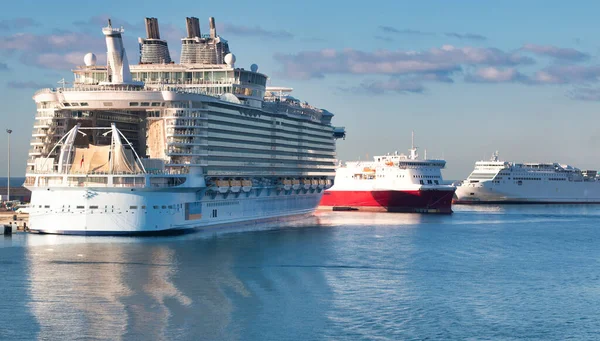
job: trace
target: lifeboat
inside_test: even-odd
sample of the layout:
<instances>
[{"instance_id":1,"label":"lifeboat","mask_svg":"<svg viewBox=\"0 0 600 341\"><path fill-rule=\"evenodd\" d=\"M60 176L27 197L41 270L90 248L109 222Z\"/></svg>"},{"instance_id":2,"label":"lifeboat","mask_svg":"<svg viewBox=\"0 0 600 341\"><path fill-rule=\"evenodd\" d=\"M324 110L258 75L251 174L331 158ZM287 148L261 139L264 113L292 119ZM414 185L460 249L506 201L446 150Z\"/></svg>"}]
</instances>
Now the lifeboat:
<instances>
[{"instance_id":1,"label":"lifeboat","mask_svg":"<svg viewBox=\"0 0 600 341\"><path fill-rule=\"evenodd\" d=\"M290 190L292 187L292 180L288 179L284 179L281 185L284 190Z\"/></svg>"},{"instance_id":2,"label":"lifeboat","mask_svg":"<svg viewBox=\"0 0 600 341\"><path fill-rule=\"evenodd\" d=\"M319 184L319 180L317 179L312 179L311 182L311 189L317 189Z\"/></svg>"},{"instance_id":3,"label":"lifeboat","mask_svg":"<svg viewBox=\"0 0 600 341\"><path fill-rule=\"evenodd\" d=\"M363 170L363 172L368 173L374 173L375 171L375 169L368 167L364 167Z\"/></svg>"},{"instance_id":4,"label":"lifeboat","mask_svg":"<svg viewBox=\"0 0 600 341\"><path fill-rule=\"evenodd\" d=\"M295 191L296 190L300 188L300 180L298 179L293 179L292 182L292 187Z\"/></svg>"},{"instance_id":5,"label":"lifeboat","mask_svg":"<svg viewBox=\"0 0 600 341\"><path fill-rule=\"evenodd\" d=\"M311 180L307 178L308 179L303 179L302 181L302 185L303 189L308 190L311 186Z\"/></svg>"},{"instance_id":6,"label":"lifeboat","mask_svg":"<svg viewBox=\"0 0 600 341\"><path fill-rule=\"evenodd\" d=\"M230 182L227 180L217 180L216 183L217 188L218 192L222 193L226 193L229 191L230 187Z\"/></svg>"},{"instance_id":7,"label":"lifeboat","mask_svg":"<svg viewBox=\"0 0 600 341\"><path fill-rule=\"evenodd\" d=\"M229 183L230 183L230 187L231 191L235 193L240 192L242 186L242 182L239 180L230 180Z\"/></svg>"},{"instance_id":8,"label":"lifeboat","mask_svg":"<svg viewBox=\"0 0 600 341\"><path fill-rule=\"evenodd\" d=\"M327 179L325 184L325 188L327 189L332 187L332 181L331 179Z\"/></svg>"},{"instance_id":9,"label":"lifeboat","mask_svg":"<svg viewBox=\"0 0 600 341\"><path fill-rule=\"evenodd\" d=\"M387 161L386 163L385 161L385 165L389 166L393 166L395 164L391 161Z\"/></svg>"},{"instance_id":10,"label":"lifeboat","mask_svg":"<svg viewBox=\"0 0 600 341\"><path fill-rule=\"evenodd\" d=\"M252 188L252 181L248 179L244 179L243 181L242 179L242 191L247 192L249 192Z\"/></svg>"},{"instance_id":11,"label":"lifeboat","mask_svg":"<svg viewBox=\"0 0 600 341\"><path fill-rule=\"evenodd\" d=\"M318 182L318 188L321 189L325 187L326 185L326 180L322 179L319 179Z\"/></svg>"}]
</instances>

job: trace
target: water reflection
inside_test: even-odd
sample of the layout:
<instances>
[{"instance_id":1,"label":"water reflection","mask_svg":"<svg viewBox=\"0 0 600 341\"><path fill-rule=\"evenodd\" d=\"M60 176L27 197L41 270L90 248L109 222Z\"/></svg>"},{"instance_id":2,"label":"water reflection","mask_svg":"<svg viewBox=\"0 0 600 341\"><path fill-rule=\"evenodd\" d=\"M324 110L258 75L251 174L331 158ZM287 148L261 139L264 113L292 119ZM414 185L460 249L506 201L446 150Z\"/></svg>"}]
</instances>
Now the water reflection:
<instances>
[{"instance_id":1,"label":"water reflection","mask_svg":"<svg viewBox=\"0 0 600 341\"><path fill-rule=\"evenodd\" d=\"M258 340L262 334L256 323L270 321L274 318L273 311L279 311L279 316L284 316L290 303L297 307L312 307L321 305L317 297L311 300L310 295L300 296L286 290L286 284L298 284L320 290L327 287L321 268L302 268L305 264L297 264L296 253L326 231L315 227L317 218L310 218L299 222L291 222L283 226L274 225L239 229L240 233L225 234L208 231L190 235L164 238L93 238L65 236L28 236L26 251L27 273L29 284L29 307L34 320L40 325L36 338L46 340L69 339L75 337L117 340L130 339L148 340L189 339L241 340L253 334ZM283 337L289 328L282 325L280 329L274 328L270 332ZM286 260L281 257L291 251L292 258ZM317 314L312 314L315 321L323 319ZM310 265L319 264L317 258Z\"/></svg>"}]
</instances>

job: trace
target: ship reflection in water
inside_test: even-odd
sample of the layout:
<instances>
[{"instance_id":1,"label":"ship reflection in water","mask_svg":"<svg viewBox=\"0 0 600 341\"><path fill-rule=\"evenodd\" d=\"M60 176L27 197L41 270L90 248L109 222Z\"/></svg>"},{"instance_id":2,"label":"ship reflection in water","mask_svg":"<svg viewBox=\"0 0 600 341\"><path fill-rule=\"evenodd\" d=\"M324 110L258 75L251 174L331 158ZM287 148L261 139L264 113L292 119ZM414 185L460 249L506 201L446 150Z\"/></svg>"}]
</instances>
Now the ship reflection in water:
<instances>
[{"instance_id":1,"label":"ship reflection in water","mask_svg":"<svg viewBox=\"0 0 600 341\"><path fill-rule=\"evenodd\" d=\"M541 340L596 339L600 326L596 318L600 291L594 290L600 271L596 261L600 256L599 206L546 205L472 207L459 205L453 215L431 215L324 211L297 221L219 232L207 231L171 237L115 238L15 234L0 245L0 284L2 288L0 340L56 340L85 339L118 340L409 340L418 339L447 340L520 338Z\"/></svg>"},{"instance_id":2,"label":"ship reflection in water","mask_svg":"<svg viewBox=\"0 0 600 341\"><path fill-rule=\"evenodd\" d=\"M265 225L259 229L246 228L224 232L203 232L182 236L159 238L127 238L81 237L50 235L27 235L26 262L30 314L38 325L37 338L47 340L69 339L73 337L119 340L124 339L207 339L248 339L241 331L252 330L246 325L274 318L271 309L280 310L277 316L285 318L285 301L307 311L313 306L320 306L310 296L294 297L286 289L285 282L298 280L321 287L326 287L324 277L320 271L305 272L295 279L292 271L273 263L284 254L283 245L307 238L319 230L310 227L318 225L318 218L308 217L301 221L293 221L271 233L271 226ZM253 313L236 316L236 310L251 309ZM273 294L285 299L281 302L270 301ZM281 337L285 336L285 327L281 326ZM322 318L314 315L316 324Z\"/></svg>"}]
</instances>

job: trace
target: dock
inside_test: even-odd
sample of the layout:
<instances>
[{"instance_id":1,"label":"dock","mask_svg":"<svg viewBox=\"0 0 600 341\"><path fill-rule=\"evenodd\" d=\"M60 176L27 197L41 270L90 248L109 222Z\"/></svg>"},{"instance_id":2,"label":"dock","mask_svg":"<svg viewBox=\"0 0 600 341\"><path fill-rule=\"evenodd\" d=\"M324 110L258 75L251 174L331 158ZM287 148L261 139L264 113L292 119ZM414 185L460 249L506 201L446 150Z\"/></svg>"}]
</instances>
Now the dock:
<instances>
[{"instance_id":1,"label":"dock","mask_svg":"<svg viewBox=\"0 0 600 341\"><path fill-rule=\"evenodd\" d=\"M0 227L12 224L16 224L17 228L16 230L20 232L24 231L25 227L29 225L28 218L28 213L17 213L12 211L2 210L0 213ZM1 235L4 229L0 229L0 233Z\"/></svg>"}]
</instances>

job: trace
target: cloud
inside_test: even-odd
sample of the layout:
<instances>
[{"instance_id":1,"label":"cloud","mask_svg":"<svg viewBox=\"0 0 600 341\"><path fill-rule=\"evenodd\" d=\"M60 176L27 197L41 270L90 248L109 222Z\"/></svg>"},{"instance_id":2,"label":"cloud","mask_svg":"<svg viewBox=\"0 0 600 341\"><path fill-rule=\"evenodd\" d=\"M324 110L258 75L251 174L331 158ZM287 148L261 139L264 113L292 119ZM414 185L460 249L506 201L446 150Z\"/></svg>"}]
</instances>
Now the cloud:
<instances>
[{"instance_id":1,"label":"cloud","mask_svg":"<svg viewBox=\"0 0 600 341\"><path fill-rule=\"evenodd\" d=\"M533 63L533 59L514 53L509 53L493 48L486 48L466 47L460 48L449 45L445 45L440 48L434 48L426 51L382 50L367 52L351 49L338 50L330 49L325 49L317 51L305 51L294 54L275 54L274 58L282 65L282 74L287 77L301 79L322 78L329 74L378 74L397 75L439 73L448 74L461 71L463 65L510 66Z\"/></svg>"},{"instance_id":2,"label":"cloud","mask_svg":"<svg viewBox=\"0 0 600 341\"><path fill-rule=\"evenodd\" d=\"M576 88L567 92L567 97L568 97L575 100L592 101L600 101L600 89L598 88Z\"/></svg>"},{"instance_id":3,"label":"cloud","mask_svg":"<svg viewBox=\"0 0 600 341\"><path fill-rule=\"evenodd\" d=\"M386 34L402 35L417 36L434 36L439 35L436 33L423 31L410 29L400 29L390 26L379 26L378 30ZM477 34L469 33L461 34L453 32L443 33L447 37L457 38L462 40L466 40L481 41L487 40L487 37Z\"/></svg>"},{"instance_id":4,"label":"cloud","mask_svg":"<svg viewBox=\"0 0 600 341\"><path fill-rule=\"evenodd\" d=\"M346 88L339 88L343 91L361 94L367 94L378 95L390 92L402 94L415 93L421 93L425 92L425 87L420 83L409 80L395 79L391 79L387 81L363 81L358 87Z\"/></svg>"},{"instance_id":5,"label":"cloud","mask_svg":"<svg viewBox=\"0 0 600 341\"><path fill-rule=\"evenodd\" d=\"M429 73L405 76L393 76L386 80L366 80L361 82L358 86L354 87L339 88L340 90L357 94L366 94L379 95L387 93L393 93L406 94L413 93L420 94L426 92L426 89L424 83L429 82L437 82L452 83L454 82L448 73L440 72L438 73Z\"/></svg>"},{"instance_id":6,"label":"cloud","mask_svg":"<svg viewBox=\"0 0 600 341\"><path fill-rule=\"evenodd\" d=\"M15 29L18 30L30 27L40 26L41 24L37 21L31 18L22 17L18 18L0 20L0 30L11 30Z\"/></svg>"},{"instance_id":7,"label":"cloud","mask_svg":"<svg viewBox=\"0 0 600 341\"><path fill-rule=\"evenodd\" d=\"M37 89L48 88L52 87L51 85L43 83L39 83L31 81L20 82L16 81L10 81L6 84L9 88L20 89Z\"/></svg>"},{"instance_id":8,"label":"cloud","mask_svg":"<svg viewBox=\"0 0 600 341\"><path fill-rule=\"evenodd\" d=\"M19 33L7 36L0 37L0 53L7 55L17 55L19 60L25 65L56 69L70 69L74 66L82 63L84 54L90 51L105 51L105 44L102 35L92 35L84 33L65 31L61 31L56 33L39 35L28 33ZM105 58L105 54L97 53L100 59Z\"/></svg>"},{"instance_id":9,"label":"cloud","mask_svg":"<svg viewBox=\"0 0 600 341\"><path fill-rule=\"evenodd\" d=\"M85 20L80 20L73 22L73 25L77 26L81 28L87 28L100 30L102 28L108 26L108 19L111 19L111 22L114 27L122 27L127 30L139 31L144 29L143 22L135 23L131 23L121 18L116 17L105 14L93 16Z\"/></svg>"},{"instance_id":10,"label":"cloud","mask_svg":"<svg viewBox=\"0 0 600 341\"><path fill-rule=\"evenodd\" d=\"M378 40L381 40L387 42L392 42L395 40L393 39L392 38L379 35L375 35L374 38Z\"/></svg>"},{"instance_id":11,"label":"cloud","mask_svg":"<svg viewBox=\"0 0 600 341\"><path fill-rule=\"evenodd\" d=\"M596 65L552 65L536 72L534 74L531 81L538 84L581 84L600 81L600 66Z\"/></svg>"},{"instance_id":12,"label":"cloud","mask_svg":"<svg viewBox=\"0 0 600 341\"><path fill-rule=\"evenodd\" d=\"M290 40L294 38L293 34L287 31L283 30L270 30L264 29L259 26L241 26L229 24L224 24L220 25L219 30L227 34L242 36L247 36L264 38L278 40Z\"/></svg>"},{"instance_id":13,"label":"cloud","mask_svg":"<svg viewBox=\"0 0 600 341\"><path fill-rule=\"evenodd\" d=\"M430 36L435 35L434 33L421 31L417 30L407 29L399 29L389 26L379 26L378 29L385 33L392 34L404 35L423 36Z\"/></svg>"},{"instance_id":14,"label":"cloud","mask_svg":"<svg viewBox=\"0 0 600 341\"><path fill-rule=\"evenodd\" d=\"M0 61L0 72L2 71L6 71L10 70L10 69L6 63L1 63Z\"/></svg>"},{"instance_id":15,"label":"cloud","mask_svg":"<svg viewBox=\"0 0 600 341\"><path fill-rule=\"evenodd\" d=\"M444 34L444 35L448 37L459 38L457 39L465 40L480 41L484 41L488 38L482 35L470 33L461 34L452 32L448 32Z\"/></svg>"},{"instance_id":16,"label":"cloud","mask_svg":"<svg viewBox=\"0 0 600 341\"><path fill-rule=\"evenodd\" d=\"M91 49L104 48L104 38L100 35L89 35L85 33L72 32L68 31L64 31L56 34L45 34L39 35L28 33L19 33L8 36L0 36L0 51L9 52L46 52L55 51L57 52L74 50L74 48L83 49Z\"/></svg>"},{"instance_id":17,"label":"cloud","mask_svg":"<svg viewBox=\"0 0 600 341\"><path fill-rule=\"evenodd\" d=\"M569 61L583 61L589 59L590 56L587 54L572 48L562 48L550 45L525 44L521 49L521 50L533 53L539 55L546 56L562 60Z\"/></svg>"},{"instance_id":18,"label":"cloud","mask_svg":"<svg viewBox=\"0 0 600 341\"><path fill-rule=\"evenodd\" d=\"M465 80L469 82L482 83L491 83L514 82L528 82L528 78L524 75L517 71L516 68L505 68L487 67L477 69L474 73L466 75Z\"/></svg>"}]
</instances>

